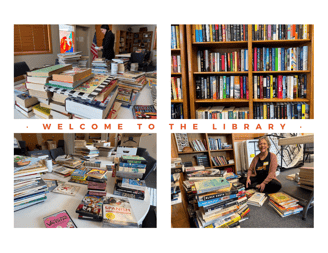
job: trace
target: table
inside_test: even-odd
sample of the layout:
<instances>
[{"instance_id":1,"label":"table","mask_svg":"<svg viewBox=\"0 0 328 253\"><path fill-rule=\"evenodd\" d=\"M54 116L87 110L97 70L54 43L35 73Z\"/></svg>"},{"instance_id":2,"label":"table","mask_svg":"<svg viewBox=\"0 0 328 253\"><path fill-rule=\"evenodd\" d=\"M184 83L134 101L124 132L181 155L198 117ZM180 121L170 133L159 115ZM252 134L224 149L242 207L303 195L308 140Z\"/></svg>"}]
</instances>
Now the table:
<instances>
[{"instance_id":1,"label":"table","mask_svg":"<svg viewBox=\"0 0 328 253\"><path fill-rule=\"evenodd\" d=\"M151 89L147 83L145 86L139 94L139 95L136 101L136 105L153 105L153 102L151 93ZM118 114L117 119L133 119L132 106L129 107L131 108L121 107ZM30 118L28 118L26 117L15 109L14 110L14 119L38 119L35 115Z\"/></svg>"},{"instance_id":2,"label":"table","mask_svg":"<svg viewBox=\"0 0 328 253\"><path fill-rule=\"evenodd\" d=\"M47 199L43 203L32 206L14 213L14 228L20 228L24 227L33 228L44 228L45 226L42 218L63 210L66 210L74 221L78 228L102 228L102 222L91 221L87 220L78 219L78 215L75 211L77 207L87 192L87 185L72 183L73 184L81 187L75 196L69 196L67 195L49 192L47 195ZM145 191L145 200L140 200L129 198L132 209L139 225L141 225L149 210L150 206L150 195L147 189ZM118 196L112 195L115 178L112 177L110 171L107 175L108 178L107 183L107 196ZM48 179L56 179L62 181L68 181L68 178L64 178L59 176L54 173L47 173L41 177ZM106 157L100 157L97 159L101 161L101 168L105 168L107 164L111 163Z\"/></svg>"},{"instance_id":3,"label":"table","mask_svg":"<svg viewBox=\"0 0 328 253\"><path fill-rule=\"evenodd\" d=\"M279 139L278 144L278 145L282 146L281 150L283 150L284 145L290 145L301 144L314 143L314 134L305 134L307 135ZM305 206L303 210L302 217L303 220L305 220L307 216L308 209L309 209L314 199L314 190L313 190L309 198L309 199L306 200L302 199L301 200L300 204L303 206ZM297 197L287 192L284 192L287 194L297 199L301 199Z\"/></svg>"}]
</instances>

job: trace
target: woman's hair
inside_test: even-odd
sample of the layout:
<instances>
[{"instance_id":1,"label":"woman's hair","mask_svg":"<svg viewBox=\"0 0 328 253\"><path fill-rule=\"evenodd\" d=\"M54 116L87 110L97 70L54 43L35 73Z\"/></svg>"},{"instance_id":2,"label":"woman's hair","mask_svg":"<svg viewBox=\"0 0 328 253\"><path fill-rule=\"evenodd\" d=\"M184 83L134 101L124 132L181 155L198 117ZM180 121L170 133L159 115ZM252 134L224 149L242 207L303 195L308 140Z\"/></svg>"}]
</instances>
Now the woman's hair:
<instances>
[{"instance_id":1,"label":"woman's hair","mask_svg":"<svg viewBox=\"0 0 328 253\"><path fill-rule=\"evenodd\" d=\"M271 143L268 137L266 136L261 136L258 141L258 148L259 146L260 141L264 139L267 143L268 147L268 152L270 150L271 144Z\"/></svg>"},{"instance_id":2,"label":"woman's hair","mask_svg":"<svg viewBox=\"0 0 328 253\"><path fill-rule=\"evenodd\" d=\"M99 28L109 30L109 26L107 25L101 25L101 27Z\"/></svg>"}]
</instances>

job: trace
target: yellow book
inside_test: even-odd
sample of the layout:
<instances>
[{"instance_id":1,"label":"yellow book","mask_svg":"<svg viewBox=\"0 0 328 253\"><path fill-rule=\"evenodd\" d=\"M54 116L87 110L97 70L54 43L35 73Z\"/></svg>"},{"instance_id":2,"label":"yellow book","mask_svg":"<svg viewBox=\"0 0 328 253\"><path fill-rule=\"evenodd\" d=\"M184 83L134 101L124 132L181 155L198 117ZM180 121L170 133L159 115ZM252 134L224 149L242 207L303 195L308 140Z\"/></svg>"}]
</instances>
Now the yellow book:
<instances>
[{"instance_id":1,"label":"yellow book","mask_svg":"<svg viewBox=\"0 0 328 253\"><path fill-rule=\"evenodd\" d=\"M298 75L295 75L295 78L294 83L295 81L296 94L295 98L299 98L298 89Z\"/></svg>"},{"instance_id":2,"label":"yellow book","mask_svg":"<svg viewBox=\"0 0 328 253\"><path fill-rule=\"evenodd\" d=\"M267 119L267 104L264 103L263 106L263 119Z\"/></svg>"},{"instance_id":3,"label":"yellow book","mask_svg":"<svg viewBox=\"0 0 328 253\"><path fill-rule=\"evenodd\" d=\"M176 31L177 45L177 49L180 49L180 39L179 26L176 26Z\"/></svg>"},{"instance_id":4,"label":"yellow book","mask_svg":"<svg viewBox=\"0 0 328 253\"><path fill-rule=\"evenodd\" d=\"M47 116L50 116L50 111L51 109L43 107L42 108L39 104L35 106L34 105L33 110L34 110L38 111Z\"/></svg>"},{"instance_id":5,"label":"yellow book","mask_svg":"<svg viewBox=\"0 0 328 253\"><path fill-rule=\"evenodd\" d=\"M305 111L306 105L304 104L302 104L302 109L301 107L302 111L302 119L303 119L307 118L305 116Z\"/></svg>"},{"instance_id":6,"label":"yellow book","mask_svg":"<svg viewBox=\"0 0 328 253\"><path fill-rule=\"evenodd\" d=\"M306 24L304 24L303 29L303 39L307 39L307 31L308 33L307 29L308 25Z\"/></svg>"},{"instance_id":7,"label":"yellow book","mask_svg":"<svg viewBox=\"0 0 328 253\"><path fill-rule=\"evenodd\" d=\"M213 35L212 24L209 25L210 33L210 42L213 42Z\"/></svg>"}]
</instances>

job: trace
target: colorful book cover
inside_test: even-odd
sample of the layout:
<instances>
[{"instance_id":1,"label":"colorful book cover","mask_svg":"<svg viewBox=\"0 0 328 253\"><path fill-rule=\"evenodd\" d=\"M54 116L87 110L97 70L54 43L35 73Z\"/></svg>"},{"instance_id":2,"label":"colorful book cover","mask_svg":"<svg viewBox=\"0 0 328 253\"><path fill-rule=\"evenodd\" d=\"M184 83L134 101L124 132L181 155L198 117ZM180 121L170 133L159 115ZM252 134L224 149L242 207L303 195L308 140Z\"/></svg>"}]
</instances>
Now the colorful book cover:
<instances>
[{"instance_id":1,"label":"colorful book cover","mask_svg":"<svg viewBox=\"0 0 328 253\"><path fill-rule=\"evenodd\" d=\"M220 179L214 179L206 180L198 182L195 182L195 186L198 194L204 193L206 192L213 191L217 189L225 188L230 186L230 183L224 178Z\"/></svg>"},{"instance_id":2,"label":"colorful book cover","mask_svg":"<svg viewBox=\"0 0 328 253\"><path fill-rule=\"evenodd\" d=\"M87 94L91 93L101 84L108 78L108 75L95 75L93 78L87 81L76 88L73 90L80 92L89 93Z\"/></svg>"},{"instance_id":3,"label":"colorful book cover","mask_svg":"<svg viewBox=\"0 0 328 253\"><path fill-rule=\"evenodd\" d=\"M43 218L46 228L77 228L77 227L74 222L69 215L66 210L64 210L59 212Z\"/></svg>"},{"instance_id":4,"label":"colorful book cover","mask_svg":"<svg viewBox=\"0 0 328 253\"><path fill-rule=\"evenodd\" d=\"M277 192L277 193L268 194L268 195L272 200L280 205L281 205L292 202L298 202L298 200L294 198L291 197L285 193L281 192Z\"/></svg>"},{"instance_id":5,"label":"colorful book cover","mask_svg":"<svg viewBox=\"0 0 328 253\"><path fill-rule=\"evenodd\" d=\"M94 217L98 217L96 218L102 217L102 210L103 198L100 196L92 196L88 194L86 194L79 205L76 210L76 212L82 215L83 215Z\"/></svg>"},{"instance_id":6,"label":"colorful book cover","mask_svg":"<svg viewBox=\"0 0 328 253\"><path fill-rule=\"evenodd\" d=\"M35 106L34 105L33 109L38 111L48 116L50 116L50 113L51 109L43 107L42 108L39 104Z\"/></svg>"},{"instance_id":7,"label":"colorful book cover","mask_svg":"<svg viewBox=\"0 0 328 253\"><path fill-rule=\"evenodd\" d=\"M58 186L51 192L58 193L68 195L74 196L79 191L80 187L78 186L76 186L59 181L58 184Z\"/></svg>"}]
</instances>

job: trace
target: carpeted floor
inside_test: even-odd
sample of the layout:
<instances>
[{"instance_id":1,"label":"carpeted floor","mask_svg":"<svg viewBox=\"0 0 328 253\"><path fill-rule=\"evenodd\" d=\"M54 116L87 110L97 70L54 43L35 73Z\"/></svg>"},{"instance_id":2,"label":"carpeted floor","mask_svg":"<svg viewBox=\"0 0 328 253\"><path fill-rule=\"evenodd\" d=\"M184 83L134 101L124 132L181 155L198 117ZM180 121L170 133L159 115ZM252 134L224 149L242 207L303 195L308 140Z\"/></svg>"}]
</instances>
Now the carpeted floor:
<instances>
[{"instance_id":1,"label":"carpeted floor","mask_svg":"<svg viewBox=\"0 0 328 253\"><path fill-rule=\"evenodd\" d=\"M267 199L262 207L251 206L249 205L250 208L249 219L244 221L240 224L241 228L314 228L314 207L310 208L307 214L306 220L302 220L302 213L297 214L282 218L268 203ZM282 187L281 191L285 191L287 193L293 194L295 197L305 199L305 200L309 198L312 192L308 190L303 189L298 186L296 182L292 181L286 179L286 176L292 174L299 172L299 168L295 169L291 169L280 173L278 180L282 183ZM305 163L303 167L314 167L313 162L311 163Z\"/></svg>"}]
</instances>

